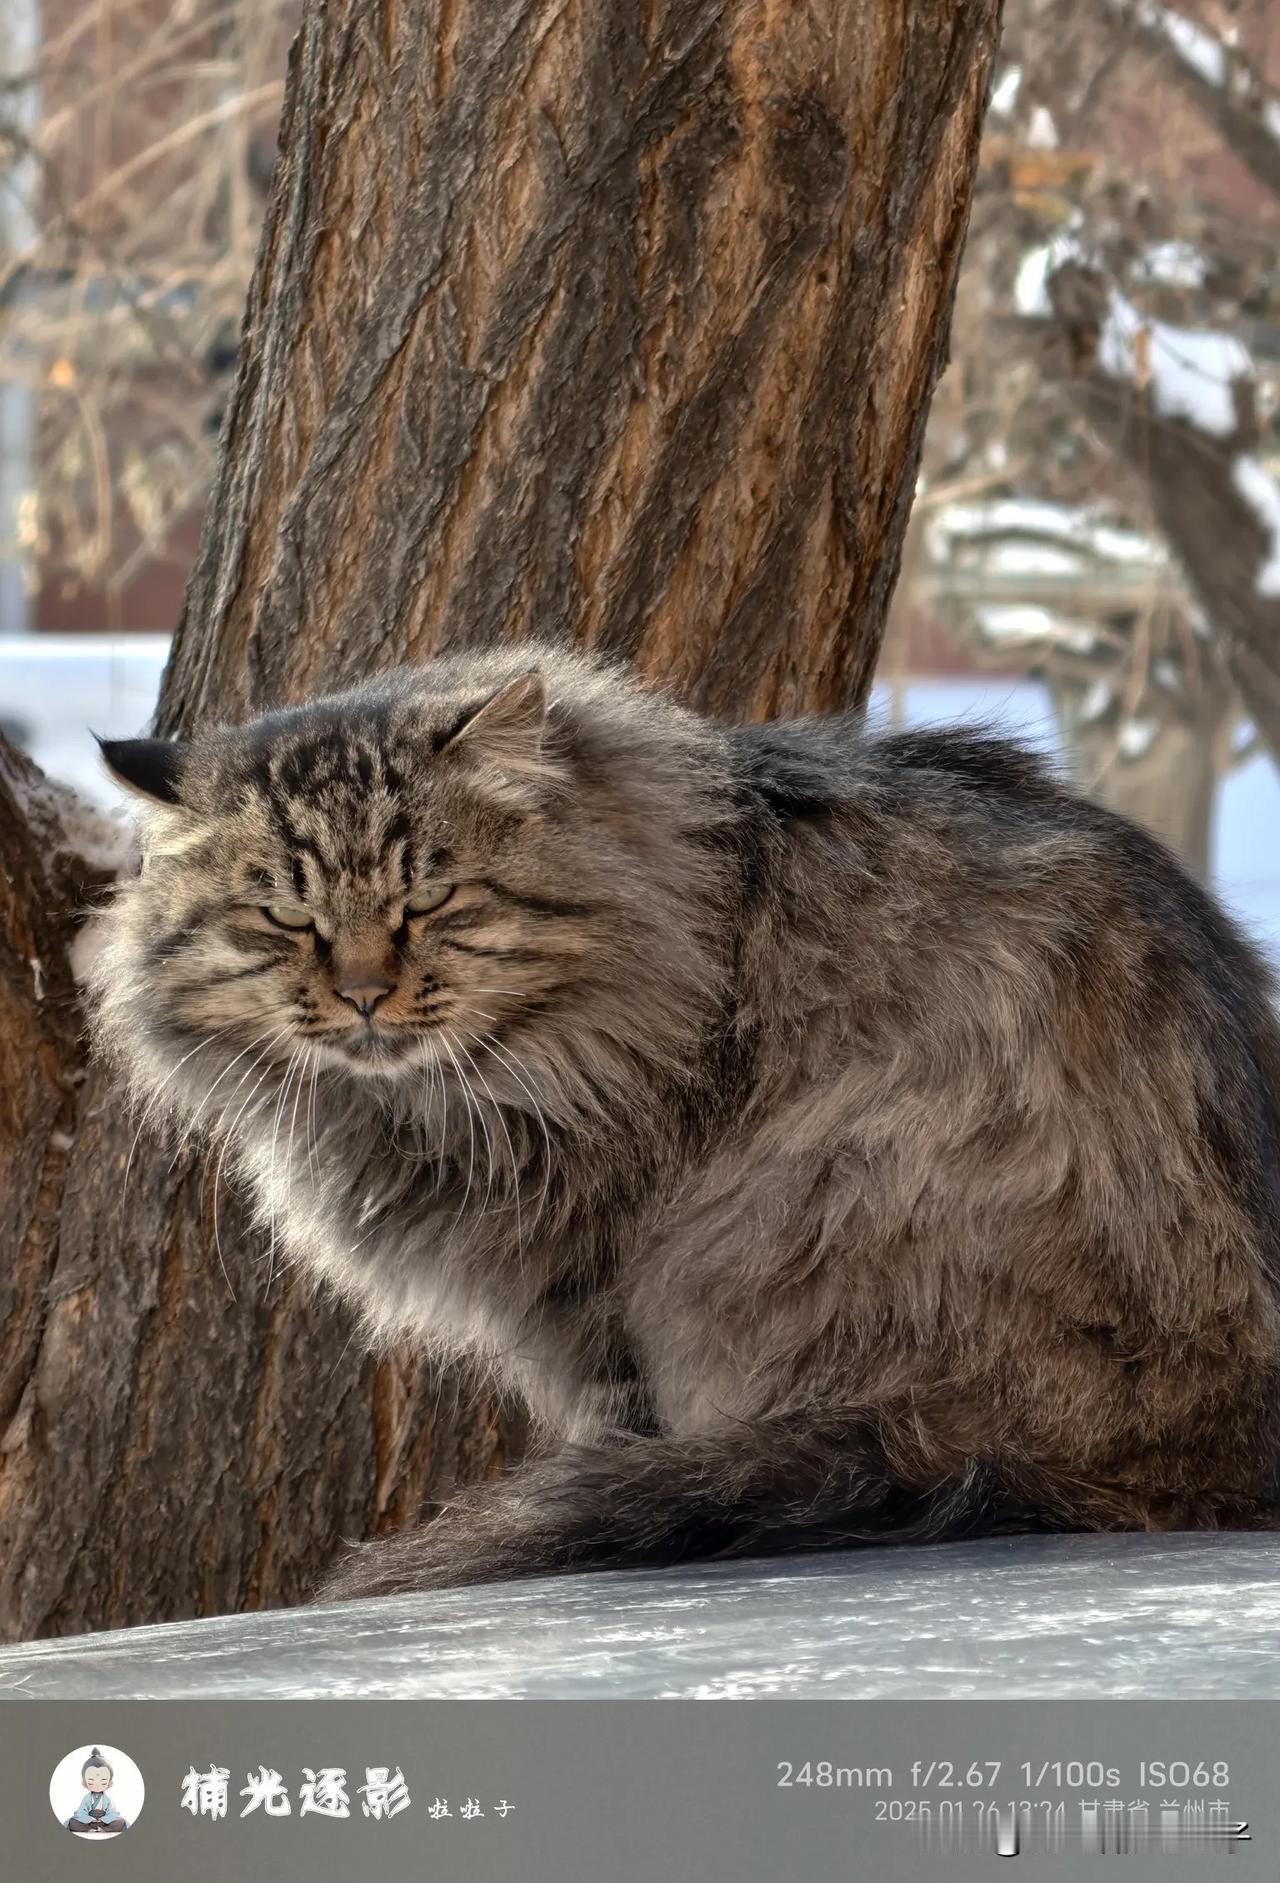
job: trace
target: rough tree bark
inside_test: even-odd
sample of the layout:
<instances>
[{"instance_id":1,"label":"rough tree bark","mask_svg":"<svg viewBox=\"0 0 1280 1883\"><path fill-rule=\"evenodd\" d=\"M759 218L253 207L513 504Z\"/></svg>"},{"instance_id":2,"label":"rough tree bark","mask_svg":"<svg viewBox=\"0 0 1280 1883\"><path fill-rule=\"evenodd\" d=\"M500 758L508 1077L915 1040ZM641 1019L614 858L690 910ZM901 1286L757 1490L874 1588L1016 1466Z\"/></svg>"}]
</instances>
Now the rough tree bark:
<instances>
[{"instance_id":1,"label":"rough tree bark","mask_svg":"<svg viewBox=\"0 0 1280 1883\"><path fill-rule=\"evenodd\" d=\"M943 362L1000 0L812 0L806 8L759 0L310 0L291 60L276 181L251 295L217 484L159 709L162 730L185 729L449 647L531 635L587 642L633 660L706 707L742 716L842 705L866 694L897 566L929 396ZM0 1378L0 1593L5 1633L21 1636L275 1603L302 1596L338 1540L409 1521L456 1472L491 1468L506 1442L492 1410L403 1356L375 1367L350 1347L351 1327L286 1284L267 1297L260 1259L222 1196L222 1242L233 1298L211 1242L211 1173L139 1142L124 1196L131 1132L112 1089L92 1071L73 1100L74 1030L30 1007L18 1027L45 1026L43 1074L7 1121L27 1176L5 1251L23 1309ZM7 933L21 937L42 892L17 881Z\"/></svg>"}]
</instances>

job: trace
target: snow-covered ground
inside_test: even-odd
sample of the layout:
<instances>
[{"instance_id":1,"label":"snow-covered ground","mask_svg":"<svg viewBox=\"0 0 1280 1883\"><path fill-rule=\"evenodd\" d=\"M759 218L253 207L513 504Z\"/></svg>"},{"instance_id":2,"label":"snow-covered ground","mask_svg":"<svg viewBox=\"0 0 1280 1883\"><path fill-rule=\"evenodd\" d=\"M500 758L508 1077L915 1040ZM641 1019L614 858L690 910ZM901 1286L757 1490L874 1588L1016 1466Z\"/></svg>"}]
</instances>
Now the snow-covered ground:
<instances>
[{"instance_id":1,"label":"snow-covered ground","mask_svg":"<svg viewBox=\"0 0 1280 1883\"><path fill-rule=\"evenodd\" d=\"M1274 1700L1280 1693L1280 1539L1273 1534L1187 1534L1006 1537L917 1548L872 1548L849 1554L540 1579L382 1600L181 1622L0 1647L0 1706L30 1698L102 1704L130 1700L719 1698L868 1699L1162 1699ZM771 1874L888 1877L878 1864ZM1209 1870L1170 1867L1170 1878L1206 1878ZM1060 1878L1096 1873L1051 1867ZM916 1876L952 1874L921 1865Z\"/></svg>"},{"instance_id":2,"label":"snow-covered ground","mask_svg":"<svg viewBox=\"0 0 1280 1883\"><path fill-rule=\"evenodd\" d=\"M90 729L106 736L128 736L146 728L167 650L165 637L16 636L0 638L0 724L26 748L50 776L67 782L103 806L119 801L101 767ZM1280 825L1280 775L1267 757L1257 756L1224 781L1219 788L1215 814L1214 875L1218 892L1280 967L1280 854L1273 837ZM992 676L910 680L902 706L907 723L929 725L950 723L989 724L1052 753L1057 748L1057 728L1046 691L1037 684ZM873 693L872 716L885 721L891 710L889 689L881 684Z\"/></svg>"}]
</instances>

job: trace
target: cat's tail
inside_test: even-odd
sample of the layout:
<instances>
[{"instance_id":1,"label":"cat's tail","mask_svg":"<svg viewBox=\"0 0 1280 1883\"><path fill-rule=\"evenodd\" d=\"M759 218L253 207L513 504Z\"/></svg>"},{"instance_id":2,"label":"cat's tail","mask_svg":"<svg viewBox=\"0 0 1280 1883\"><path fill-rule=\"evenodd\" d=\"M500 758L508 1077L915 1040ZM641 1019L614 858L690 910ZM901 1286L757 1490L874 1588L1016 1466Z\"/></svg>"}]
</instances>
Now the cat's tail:
<instances>
[{"instance_id":1,"label":"cat's tail","mask_svg":"<svg viewBox=\"0 0 1280 1883\"><path fill-rule=\"evenodd\" d=\"M914 1403L883 1402L859 1407L780 1413L701 1436L641 1438L608 1448L568 1450L515 1471L509 1478L466 1491L427 1527L353 1550L325 1584L320 1599L338 1600L585 1569L639 1567L890 1542L930 1542L1016 1530L1135 1527L1125 1501L1009 1458L931 1459Z\"/></svg>"}]
</instances>

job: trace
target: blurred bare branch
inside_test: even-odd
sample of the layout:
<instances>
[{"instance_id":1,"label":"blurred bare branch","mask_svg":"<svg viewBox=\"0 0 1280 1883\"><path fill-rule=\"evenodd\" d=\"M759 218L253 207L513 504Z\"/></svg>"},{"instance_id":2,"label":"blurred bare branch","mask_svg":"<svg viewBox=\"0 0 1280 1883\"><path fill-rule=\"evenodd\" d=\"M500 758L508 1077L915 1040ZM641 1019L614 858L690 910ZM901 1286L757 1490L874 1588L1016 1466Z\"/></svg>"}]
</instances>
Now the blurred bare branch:
<instances>
[{"instance_id":1,"label":"blurred bare branch","mask_svg":"<svg viewBox=\"0 0 1280 1883\"><path fill-rule=\"evenodd\" d=\"M979 661L1043 677L1092 781L1145 817L1154 793L1177 790L1186 799L1175 840L1202 863L1207 843L1208 776L1239 762L1232 726L1243 711L1273 754L1280 753L1280 467L1273 427L1280 390L1280 46L1266 0L1214 7L1213 1L1008 0L1004 54L988 121L982 174L953 332L953 363L935 401L926 453L923 524L927 553L913 564L913 607L953 624Z\"/></svg>"},{"instance_id":2,"label":"blurred bare branch","mask_svg":"<svg viewBox=\"0 0 1280 1883\"><path fill-rule=\"evenodd\" d=\"M26 400L31 489L0 521L0 555L20 557L30 586L68 593L86 587L112 612L150 564L174 554L185 564L192 546L174 537L193 525L207 492L274 149L286 51L298 0L70 0L45 27L45 40L22 60L17 39L0 29L0 65L9 46L14 69L0 72L0 396ZM134 626L121 616L102 625Z\"/></svg>"},{"instance_id":3,"label":"blurred bare branch","mask_svg":"<svg viewBox=\"0 0 1280 1883\"><path fill-rule=\"evenodd\" d=\"M1280 197L1280 94L1232 37L1232 27L1217 30L1185 9L1154 4L1154 0L1095 0L1109 21L1130 36L1133 46L1165 81L1180 87L1200 112L1213 124L1227 146L1246 164L1257 180Z\"/></svg>"}]
</instances>

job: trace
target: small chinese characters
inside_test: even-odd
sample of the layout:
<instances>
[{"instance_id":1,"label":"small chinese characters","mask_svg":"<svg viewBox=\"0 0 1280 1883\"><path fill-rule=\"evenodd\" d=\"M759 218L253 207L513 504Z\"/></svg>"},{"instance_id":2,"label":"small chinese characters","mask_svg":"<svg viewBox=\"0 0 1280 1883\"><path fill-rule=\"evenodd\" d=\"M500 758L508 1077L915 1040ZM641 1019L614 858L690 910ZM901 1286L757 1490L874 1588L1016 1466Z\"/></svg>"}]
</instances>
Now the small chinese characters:
<instances>
[{"instance_id":1,"label":"small chinese characters","mask_svg":"<svg viewBox=\"0 0 1280 1883\"><path fill-rule=\"evenodd\" d=\"M1233 1816L1230 1801L1220 1798L1127 1800L1116 1798L1081 1801L1079 1808L1083 1849L1092 1854L1111 1854L1160 1849L1168 1851L1229 1848L1252 1841L1249 1820Z\"/></svg>"}]
</instances>

